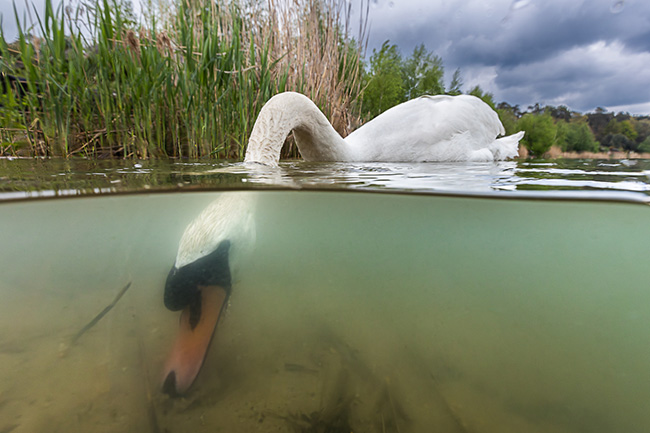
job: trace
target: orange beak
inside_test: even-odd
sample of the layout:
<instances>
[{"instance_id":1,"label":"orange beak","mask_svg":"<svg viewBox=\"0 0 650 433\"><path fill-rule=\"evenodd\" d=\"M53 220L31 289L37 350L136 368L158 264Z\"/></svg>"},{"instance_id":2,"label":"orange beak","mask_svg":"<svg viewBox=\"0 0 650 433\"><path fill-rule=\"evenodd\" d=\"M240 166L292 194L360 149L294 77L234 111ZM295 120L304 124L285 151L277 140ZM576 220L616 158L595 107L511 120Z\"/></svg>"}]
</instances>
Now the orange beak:
<instances>
[{"instance_id":1,"label":"orange beak","mask_svg":"<svg viewBox=\"0 0 650 433\"><path fill-rule=\"evenodd\" d=\"M186 392L194 382L203 364L221 313L228 297L228 293L223 287L215 286L199 286L201 294L201 312L197 324L192 328L190 321L190 308L186 307L181 313L179 331L172 350L164 369L163 392L176 397Z\"/></svg>"}]
</instances>

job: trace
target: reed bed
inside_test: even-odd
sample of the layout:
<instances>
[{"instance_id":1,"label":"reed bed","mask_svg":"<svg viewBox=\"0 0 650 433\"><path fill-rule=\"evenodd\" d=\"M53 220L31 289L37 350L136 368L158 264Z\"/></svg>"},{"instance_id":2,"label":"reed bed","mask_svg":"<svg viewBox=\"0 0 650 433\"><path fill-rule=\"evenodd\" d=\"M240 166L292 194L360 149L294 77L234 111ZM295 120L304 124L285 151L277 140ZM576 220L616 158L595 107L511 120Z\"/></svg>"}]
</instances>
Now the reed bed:
<instances>
[{"instance_id":1,"label":"reed bed","mask_svg":"<svg viewBox=\"0 0 650 433\"><path fill-rule=\"evenodd\" d=\"M275 93L292 90L306 94L314 100L342 134L347 134L358 122L362 67L365 33L363 21L356 39L351 36L350 11L343 0L181 1L149 17L145 25L134 23L115 0L103 0L78 8L65 7L53 8L52 0L46 0L45 12L32 27L15 17L20 26L18 41L10 45L0 33L0 59L2 92L0 96L0 155L82 156L125 158L171 157L241 159L254 122L263 104ZM297 156L290 142L283 151L285 157Z\"/></svg>"}]
</instances>

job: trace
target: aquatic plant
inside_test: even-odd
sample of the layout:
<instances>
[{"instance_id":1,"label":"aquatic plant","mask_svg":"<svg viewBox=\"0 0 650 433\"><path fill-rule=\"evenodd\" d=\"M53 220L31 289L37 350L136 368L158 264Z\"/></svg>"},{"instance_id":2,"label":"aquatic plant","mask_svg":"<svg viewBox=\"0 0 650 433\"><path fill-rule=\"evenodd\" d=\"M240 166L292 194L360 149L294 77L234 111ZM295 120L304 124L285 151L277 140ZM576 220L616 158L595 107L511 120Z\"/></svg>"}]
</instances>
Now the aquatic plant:
<instances>
[{"instance_id":1,"label":"aquatic plant","mask_svg":"<svg viewBox=\"0 0 650 433\"><path fill-rule=\"evenodd\" d=\"M118 0L101 0L77 9L61 6L55 9L51 0L46 0L44 16L37 16L37 23L29 26L15 14L19 29L18 41L9 44L0 32L0 59L2 90L0 97L0 154L61 156L82 155L100 157L143 158L159 156L241 158L255 119L264 102L277 92L294 89L311 97L343 134L348 132L358 116L355 103L361 90L361 63L365 29L356 40L351 37L348 8L343 0L296 0L290 6L275 0L263 2L183 0L148 17L145 25L136 24L130 11ZM297 155L296 150L288 146L283 156Z\"/></svg>"}]
</instances>

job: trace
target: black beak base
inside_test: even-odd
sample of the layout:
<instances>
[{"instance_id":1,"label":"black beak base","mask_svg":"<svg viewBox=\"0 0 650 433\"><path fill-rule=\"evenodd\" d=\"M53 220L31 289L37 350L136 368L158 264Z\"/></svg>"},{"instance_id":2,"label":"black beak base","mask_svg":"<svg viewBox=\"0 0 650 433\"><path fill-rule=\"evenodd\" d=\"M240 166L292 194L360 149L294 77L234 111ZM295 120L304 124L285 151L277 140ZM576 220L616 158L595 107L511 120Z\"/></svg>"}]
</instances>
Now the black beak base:
<instances>
[{"instance_id":1,"label":"black beak base","mask_svg":"<svg viewBox=\"0 0 650 433\"><path fill-rule=\"evenodd\" d=\"M190 306L190 322L193 328L198 322L201 312L201 296L199 286L215 285L225 288L229 293L231 286L231 278L229 262L230 241L224 239L213 252L180 268L173 267L170 271L166 281L164 293L164 304L170 311L178 311Z\"/></svg>"}]
</instances>

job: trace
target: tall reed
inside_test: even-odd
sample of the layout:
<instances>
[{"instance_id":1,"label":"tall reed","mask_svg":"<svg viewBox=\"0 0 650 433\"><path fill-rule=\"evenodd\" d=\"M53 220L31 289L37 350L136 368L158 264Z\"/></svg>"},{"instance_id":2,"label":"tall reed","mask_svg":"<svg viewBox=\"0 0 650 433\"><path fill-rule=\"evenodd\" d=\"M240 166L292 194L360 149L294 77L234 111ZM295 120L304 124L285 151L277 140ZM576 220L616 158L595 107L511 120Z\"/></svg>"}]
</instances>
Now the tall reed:
<instances>
[{"instance_id":1,"label":"tall reed","mask_svg":"<svg viewBox=\"0 0 650 433\"><path fill-rule=\"evenodd\" d=\"M101 157L139 158L172 156L194 158L205 157L241 159L254 121L262 106L273 94L287 90L299 91L314 99L340 132L348 133L357 115L355 103L361 91L360 84L363 32L354 40L349 29L349 11L344 0L267 0L266 4L218 1L181 0L167 13L150 17L146 25L135 26L114 0L100 0L84 9L53 8L52 0L47 0L44 15L37 18L35 29L40 37L32 37L16 14L19 30L18 42L9 45L0 32L0 62L4 92L0 96L0 151L4 154L62 156L81 155ZM296 150L288 146L285 156L296 156Z\"/></svg>"}]
</instances>

